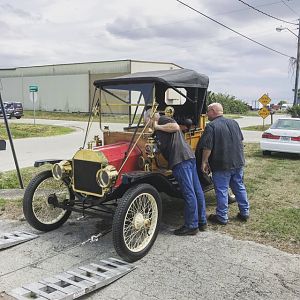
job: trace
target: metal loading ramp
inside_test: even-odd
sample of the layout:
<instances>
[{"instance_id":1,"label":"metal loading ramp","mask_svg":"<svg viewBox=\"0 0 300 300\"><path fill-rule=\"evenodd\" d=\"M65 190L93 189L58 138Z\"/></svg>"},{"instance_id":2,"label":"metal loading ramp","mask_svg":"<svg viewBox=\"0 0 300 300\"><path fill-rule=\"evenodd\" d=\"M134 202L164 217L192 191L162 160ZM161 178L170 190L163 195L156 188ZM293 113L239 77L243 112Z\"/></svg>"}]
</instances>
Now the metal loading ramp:
<instances>
[{"instance_id":1,"label":"metal loading ramp","mask_svg":"<svg viewBox=\"0 0 300 300\"><path fill-rule=\"evenodd\" d=\"M42 300L49 299L66 300L78 298L89 293L105 286L111 283L133 270L135 266L124 261L113 258L109 258L106 260L101 260L97 263L93 263L80 267L75 268L69 271L47 278L38 281L34 283L26 284L21 287L12 290L7 294L17 299L23 300L34 299Z\"/></svg>"},{"instance_id":2,"label":"metal loading ramp","mask_svg":"<svg viewBox=\"0 0 300 300\"><path fill-rule=\"evenodd\" d=\"M18 231L13 231L15 232L7 233L0 233L0 250L3 249L25 242L38 237L39 236L31 233Z\"/></svg>"}]
</instances>

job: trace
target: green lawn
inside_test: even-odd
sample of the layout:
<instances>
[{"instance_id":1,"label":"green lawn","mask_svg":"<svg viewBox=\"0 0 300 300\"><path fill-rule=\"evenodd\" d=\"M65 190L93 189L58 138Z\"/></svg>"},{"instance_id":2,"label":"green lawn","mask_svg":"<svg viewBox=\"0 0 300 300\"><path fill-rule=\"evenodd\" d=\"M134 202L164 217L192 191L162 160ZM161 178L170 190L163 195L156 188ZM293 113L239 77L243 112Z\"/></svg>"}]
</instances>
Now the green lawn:
<instances>
[{"instance_id":1,"label":"green lawn","mask_svg":"<svg viewBox=\"0 0 300 300\"><path fill-rule=\"evenodd\" d=\"M35 114L35 118L38 119L44 119L63 120L84 121L88 121L89 117L89 113L76 113L58 112L54 112L36 111ZM109 122L114 123L128 123L128 115L122 115L114 114L116 115L111 114L107 114L102 116L102 122L109 123ZM23 118L28 118L32 119L34 117L33 112L34 111L27 110L23 112L25 113ZM238 114L227 114L226 117L229 118L234 119L241 118L242 116ZM98 122L99 120L99 116L94 116L92 121ZM136 122L139 118L140 116L141 115L137 114L136 118Z\"/></svg>"},{"instance_id":2,"label":"green lawn","mask_svg":"<svg viewBox=\"0 0 300 300\"><path fill-rule=\"evenodd\" d=\"M272 124L267 124L263 125L257 125L245 127L241 128L244 130L255 131L264 131L268 129L271 125Z\"/></svg>"},{"instance_id":3,"label":"green lawn","mask_svg":"<svg viewBox=\"0 0 300 300\"><path fill-rule=\"evenodd\" d=\"M19 138L38 137L42 137L60 135L67 134L72 132L76 130L66 127L59 126L45 125L39 125L27 124L19 123L21 124L14 123L10 123L9 127L13 138L17 139ZM7 135L6 128L4 124L0 124L0 138L3 139L8 139Z\"/></svg>"},{"instance_id":4,"label":"green lawn","mask_svg":"<svg viewBox=\"0 0 300 300\"><path fill-rule=\"evenodd\" d=\"M87 113L76 113L58 112L54 112L36 111L35 114L35 118L38 119L42 119L63 120L84 121L89 121L89 114ZM128 116L126 115L104 115L106 116L102 116L102 122L109 123L128 123ZM33 111L26 110L25 112L24 110L24 117L22 118L28 118L32 119L34 116ZM99 122L99 116L94 116L92 121ZM137 115L138 119L140 115Z\"/></svg>"}]
</instances>

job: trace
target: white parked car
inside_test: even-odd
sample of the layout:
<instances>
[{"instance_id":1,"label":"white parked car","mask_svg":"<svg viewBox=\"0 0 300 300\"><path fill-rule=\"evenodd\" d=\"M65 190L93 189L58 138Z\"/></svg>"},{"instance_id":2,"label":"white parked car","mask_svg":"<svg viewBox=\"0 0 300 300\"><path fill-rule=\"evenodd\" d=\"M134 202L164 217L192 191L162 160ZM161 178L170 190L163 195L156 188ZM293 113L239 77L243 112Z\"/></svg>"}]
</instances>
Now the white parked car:
<instances>
[{"instance_id":1,"label":"white parked car","mask_svg":"<svg viewBox=\"0 0 300 300\"><path fill-rule=\"evenodd\" d=\"M280 118L267 130L262 134L262 138L260 142L260 147L262 150L263 155L269 155L273 152L300 153L300 118Z\"/></svg>"}]
</instances>

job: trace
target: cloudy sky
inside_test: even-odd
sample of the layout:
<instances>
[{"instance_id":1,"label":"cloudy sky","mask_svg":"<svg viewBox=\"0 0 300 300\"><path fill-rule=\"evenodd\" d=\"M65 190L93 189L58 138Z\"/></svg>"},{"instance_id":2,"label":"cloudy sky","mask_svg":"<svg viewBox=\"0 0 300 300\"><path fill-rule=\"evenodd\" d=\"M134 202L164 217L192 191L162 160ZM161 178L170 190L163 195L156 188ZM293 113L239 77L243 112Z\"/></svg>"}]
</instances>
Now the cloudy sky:
<instances>
[{"instance_id":1,"label":"cloudy sky","mask_svg":"<svg viewBox=\"0 0 300 300\"><path fill-rule=\"evenodd\" d=\"M251 103L267 92L275 104L281 100L293 101L294 72L289 60L290 56L296 57L297 47L297 38L288 31L276 32L276 27L280 26L287 27L297 35L297 25L282 22L259 13L237 0L181 0L188 5L231 28L287 56L275 53L243 38L174 0L50 0L0 0L0 37L0 68L52 64L126 59L171 62L186 68L193 69L210 77L210 90L229 94ZM300 16L300 0L245 0L243 1L274 17L295 23Z\"/></svg>"}]
</instances>

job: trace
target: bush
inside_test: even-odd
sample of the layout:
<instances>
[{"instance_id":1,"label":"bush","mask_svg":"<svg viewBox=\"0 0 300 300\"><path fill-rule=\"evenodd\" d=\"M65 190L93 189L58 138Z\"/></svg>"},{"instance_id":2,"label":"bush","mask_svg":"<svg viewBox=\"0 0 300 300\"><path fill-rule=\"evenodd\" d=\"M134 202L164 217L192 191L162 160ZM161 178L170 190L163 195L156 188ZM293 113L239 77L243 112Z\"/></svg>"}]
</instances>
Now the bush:
<instances>
[{"instance_id":1,"label":"bush","mask_svg":"<svg viewBox=\"0 0 300 300\"><path fill-rule=\"evenodd\" d=\"M210 91L208 93L207 101L207 105L208 105L215 102L222 104L223 108L225 114L244 114L249 110L249 106L244 102L241 100L235 98L235 96L226 95L221 93L216 94Z\"/></svg>"},{"instance_id":2,"label":"bush","mask_svg":"<svg viewBox=\"0 0 300 300\"><path fill-rule=\"evenodd\" d=\"M287 109L287 113L291 115L291 117L299 117L300 119L300 104L296 105L293 105L295 106L289 107Z\"/></svg>"}]
</instances>

